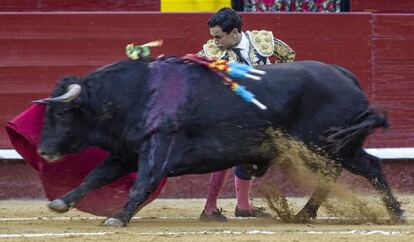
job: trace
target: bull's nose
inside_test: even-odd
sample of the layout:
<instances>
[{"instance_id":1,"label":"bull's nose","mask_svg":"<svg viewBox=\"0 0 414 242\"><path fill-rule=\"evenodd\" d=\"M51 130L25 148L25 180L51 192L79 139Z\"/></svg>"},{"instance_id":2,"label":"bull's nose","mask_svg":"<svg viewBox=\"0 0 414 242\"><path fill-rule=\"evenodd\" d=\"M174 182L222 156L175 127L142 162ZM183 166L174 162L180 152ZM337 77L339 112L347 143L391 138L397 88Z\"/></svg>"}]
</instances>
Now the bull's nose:
<instances>
[{"instance_id":1,"label":"bull's nose","mask_svg":"<svg viewBox=\"0 0 414 242\"><path fill-rule=\"evenodd\" d=\"M42 157L45 156L47 156L47 154L43 149L39 148L37 150L37 154Z\"/></svg>"},{"instance_id":2,"label":"bull's nose","mask_svg":"<svg viewBox=\"0 0 414 242\"><path fill-rule=\"evenodd\" d=\"M59 160L61 158L60 154L53 154L49 153L45 150L41 148L38 148L37 150L37 154L42 158L48 162L53 162Z\"/></svg>"}]
</instances>

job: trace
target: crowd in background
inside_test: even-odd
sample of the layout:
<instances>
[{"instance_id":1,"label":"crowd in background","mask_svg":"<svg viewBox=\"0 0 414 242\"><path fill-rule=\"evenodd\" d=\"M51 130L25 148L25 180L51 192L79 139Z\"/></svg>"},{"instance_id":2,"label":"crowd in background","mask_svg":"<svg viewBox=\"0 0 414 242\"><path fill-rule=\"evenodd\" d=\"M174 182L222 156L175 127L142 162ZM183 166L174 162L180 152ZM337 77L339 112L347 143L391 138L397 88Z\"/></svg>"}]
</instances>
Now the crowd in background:
<instances>
[{"instance_id":1,"label":"crowd in background","mask_svg":"<svg viewBox=\"0 0 414 242\"><path fill-rule=\"evenodd\" d=\"M232 0L232 8L238 11L255 12L280 12L284 11L301 12L344 12L349 11L349 0Z\"/></svg>"}]
</instances>

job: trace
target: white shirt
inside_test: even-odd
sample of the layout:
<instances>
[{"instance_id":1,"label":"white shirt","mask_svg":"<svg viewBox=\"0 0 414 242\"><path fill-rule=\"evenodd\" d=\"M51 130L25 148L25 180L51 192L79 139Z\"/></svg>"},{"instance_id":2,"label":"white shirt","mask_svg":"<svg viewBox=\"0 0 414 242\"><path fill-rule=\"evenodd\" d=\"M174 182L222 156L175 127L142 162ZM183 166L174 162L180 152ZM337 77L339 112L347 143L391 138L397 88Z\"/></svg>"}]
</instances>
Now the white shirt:
<instances>
[{"instance_id":1,"label":"white shirt","mask_svg":"<svg viewBox=\"0 0 414 242\"><path fill-rule=\"evenodd\" d=\"M242 37L240 43L236 46L233 48L240 48L240 52L243 57L247 62L248 60L249 65L251 65L249 56L248 55L249 50L250 46L250 43L244 32L242 32Z\"/></svg>"}]
</instances>

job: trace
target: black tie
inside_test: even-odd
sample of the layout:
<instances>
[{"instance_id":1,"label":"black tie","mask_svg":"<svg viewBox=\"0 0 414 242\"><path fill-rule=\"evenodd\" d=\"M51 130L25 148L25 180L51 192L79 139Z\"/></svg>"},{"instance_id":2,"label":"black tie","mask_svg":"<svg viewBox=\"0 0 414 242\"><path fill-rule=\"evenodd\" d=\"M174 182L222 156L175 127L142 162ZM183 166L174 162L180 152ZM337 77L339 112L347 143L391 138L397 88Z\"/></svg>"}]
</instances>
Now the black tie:
<instances>
[{"instance_id":1,"label":"black tie","mask_svg":"<svg viewBox=\"0 0 414 242\"><path fill-rule=\"evenodd\" d=\"M233 48L233 49L236 54L238 58L240 63L244 64L249 65L248 61L242 56L241 52L241 48Z\"/></svg>"}]
</instances>

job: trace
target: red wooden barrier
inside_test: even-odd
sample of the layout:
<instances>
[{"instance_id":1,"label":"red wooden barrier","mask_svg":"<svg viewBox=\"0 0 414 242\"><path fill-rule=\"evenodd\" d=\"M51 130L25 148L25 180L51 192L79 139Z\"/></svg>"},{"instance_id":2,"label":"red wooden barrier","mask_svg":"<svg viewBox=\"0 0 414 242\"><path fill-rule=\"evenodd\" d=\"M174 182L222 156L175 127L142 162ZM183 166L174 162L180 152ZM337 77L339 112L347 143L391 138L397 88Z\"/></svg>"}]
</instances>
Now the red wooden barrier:
<instances>
[{"instance_id":1,"label":"red wooden barrier","mask_svg":"<svg viewBox=\"0 0 414 242\"><path fill-rule=\"evenodd\" d=\"M124 47L127 43L134 42L142 43L160 38L164 40L164 46L158 49L154 49L153 54L181 55L197 52L209 37L206 23L211 14L182 13L170 14L121 12L75 13L61 12L63 13L0 13L0 102L0 125L4 126L5 122L29 106L31 100L47 96L58 79L66 75L84 75L100 66L125 58ZM385 69L373 62L377 61L386 62L389 55L385 47L392 43L398 46L405 42L408 47L412 41L400 39L400 43L391 36L388 42L381 44L382 39L373 35L371 22L374 18L376 32L393 33L387 21L397 21L395 16L388 20L386 16L375 17L368 13L328 14L313 14L286 13L282 14L244 14L245 29L265 29L272 30L276 36L291 45L297 51L297 59L313 59L342 65L348 68L358 76L365 90L371 95L371 88L377 88L376 98L382 105L385 100L379 98L389 89L380 89L381 83L389 79L389 75L405 76L406 81L412 80L414 75L411 70L402 68L394 61L394 68L389 68L384 77L380 75ZM414 124L408 120L413 119L414 114L409 112L403 114L406 123L396 123L396 131L390 131L392 139L388 140L388 135L380 136L382 140L373 140L369 146L414 146L414 140L407 137L412 133ZM387 93L387 108L397 108L397 110L408 110L407 105L412 103L408 97L400 104L391 102L399 94L395 91ZM0 132L0 147L7 149L10 145L2 128ZM410 65L410 53L407 49L399 52L399 58L406 58L405 65ZM402 113L392 110L391 117L394 123ZM411 27L408 25L400 24L407 31L398 33L403 37ZM371 75L375 75L375 80L379 85L371 84ZM372 73L371 66L379 68L376 75ZM398 17L410 21L412 15ZM374 58L380 51L384 52L379 59ZM403 135L408 139L398 140L399 135ZM376 47L371 50L373 42Z\"/></svg>"},{"instance_id":2,"label":"red wooden barrier","mask_svg":"<svg viewBox=\"0 0 414 242\"><path fill-rule=\"evenodd\" d=\"M81 11L160 11L160 0L97 0L93 1L77 0L8 0L1 0L0 7L0 12L9 11Z\"/></svg>"},{"instance_id":3,"label":"red wooden barrier","mask_svg":"<svg viewBox=\"0 0 414 242\"><path fill-rule=\"evenodd\" d=\"M414 12L414 1L410 0L356 0L350 0L351 2L351 11L357 11L378 12Z\"/></svg>"},{"instance_id":4,"label":"red wooden barrier","mask_svg":"<svg viewBox=\"0 0 414 242\"><path fill-rule=\"evenodd\" d=\"M372 100L385 108L388 112L390 116L391 126L390 132L384 133L377 133L377 137L373 137L376 141L377 146L389 147L390 146L413 146L414 142L414 99L413 95L414 85L414 14L373 14L372 47Z\"/></svg>"}]
</instances>

